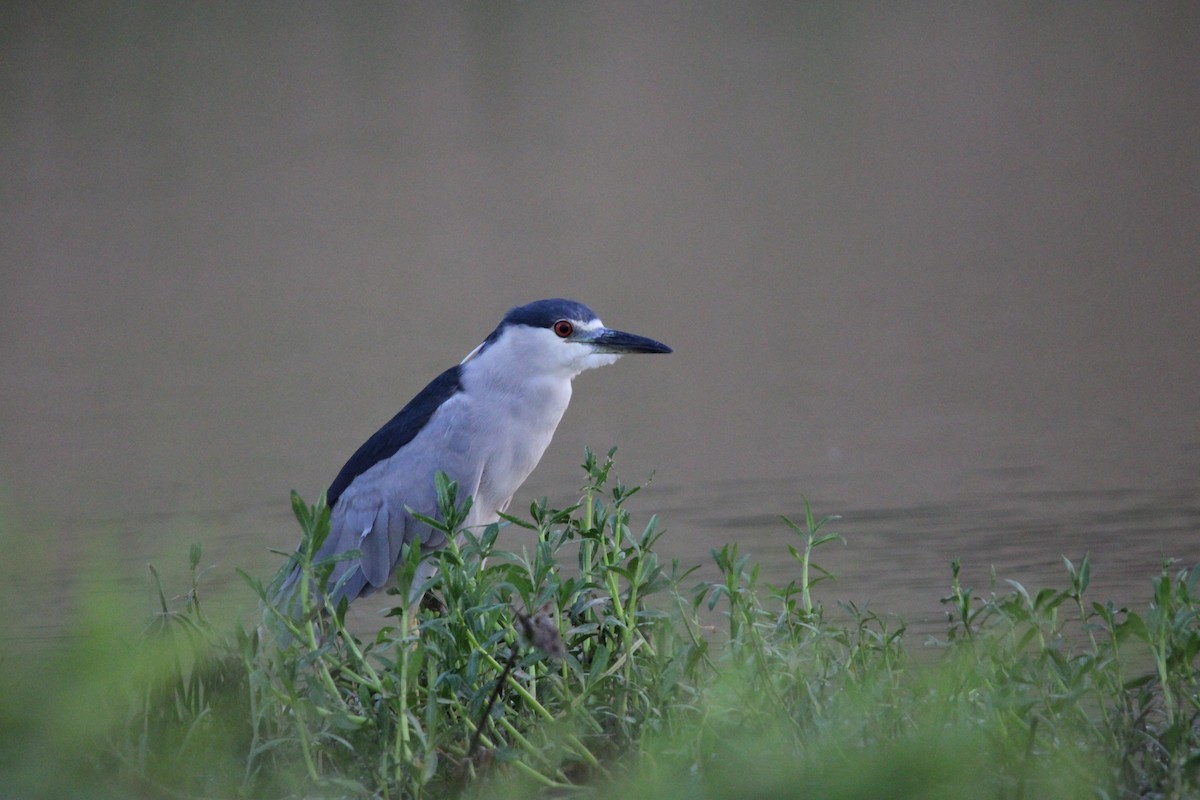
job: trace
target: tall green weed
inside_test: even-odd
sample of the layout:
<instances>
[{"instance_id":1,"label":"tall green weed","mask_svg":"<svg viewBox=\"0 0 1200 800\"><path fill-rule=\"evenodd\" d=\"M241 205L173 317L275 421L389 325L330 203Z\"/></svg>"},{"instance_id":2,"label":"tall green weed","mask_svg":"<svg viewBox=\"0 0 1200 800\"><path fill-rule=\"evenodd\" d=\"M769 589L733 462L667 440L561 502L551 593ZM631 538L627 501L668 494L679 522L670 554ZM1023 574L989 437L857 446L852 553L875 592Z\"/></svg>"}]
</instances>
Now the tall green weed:
<instances>
[{"instance_id":1,"label":"tall green weed","mask_svg":"<svg viewBox=\"0 0 1200 800\"><path fill-rule=\"evenodd\" d=\"M605 459L587 454L580 502L562 510L535 502L526 517L505 517L505 525L527 530L526 547L504 550L500 526L461 531L469 502L450 481L439 479L440 513L429 521L450 535L429 586L415 586L419 553L404 555L391 594L395 607L371 636L357 635L324 599L333 564L313 560L328 526L328 509L292 498L303 541L280 572L299 566L298 598L274 605L281 578L267 584L245 576L266 612L263 627L229 630L204 618L197 580L173 603L159 586L159 611L142 634L129 637L102 604L95 604L82 634L48 653L36 671L0 660L0 775L11 796L433 798L467 796L946 798L1194 797L1200 794L1200 643L1196 591L1200 570L1164 563L1147 609L1134 611L1089 597L1090 563L1064 559L1067 586L1030 591L1013 581L976 595L952 563L945 636L913 646L902 621L847 602L828 609L821 601L820 549L843 540L807 507L800 523L782 519L796 578L782 586L766 583L759 565L735 543L714 550L707 580L656 553L664 528L655 516L636 526L628 503L639 491L617 479L611 451ZM436 601L413 609L407 598L424 595ZM197 547L189 560L195 577L202 559Z\"/></svg>"}]
</instances>

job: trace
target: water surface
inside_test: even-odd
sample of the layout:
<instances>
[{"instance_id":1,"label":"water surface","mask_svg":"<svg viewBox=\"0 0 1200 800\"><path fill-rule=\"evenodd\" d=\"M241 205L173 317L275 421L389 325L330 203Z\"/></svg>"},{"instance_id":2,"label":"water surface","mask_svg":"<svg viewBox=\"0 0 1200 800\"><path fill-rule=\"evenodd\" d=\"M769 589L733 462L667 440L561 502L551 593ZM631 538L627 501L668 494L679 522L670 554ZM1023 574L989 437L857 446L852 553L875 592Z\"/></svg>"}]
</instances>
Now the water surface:
<instances>
[{"instance_id":1,"label":"water surface","mask_svg":"<svg viewBox=\"0 0 1200 800\"><path fill-rule=\"evenodd\" d=\"M145 563L178 573L190 542L204 542L210 586L249 606L232 568L269 573L269 548L293 545L287 490L315 497L357 445L434 375L472 350L508 307L544 296L573 296L594 306L607 323L665 340L677 351L584 375L551 450L514 504L573 501L583 447L620 446L621 477L632 483L656 475L634 508L664 518L664 553L694 564L733 538L763 560L772 581L793 578L780 512L798 517L805 496L849 541L822 554L841 580L817 595L936 621L954 557L980 591L995 572L1031 584L1064 580L1060 558L1091 552L1097 593L1140 605L1163 558L1200 562L1200 137L1200 12L1192 5L995 6L447 4L407 7L209 7L130 3L118 6L8 4L3 14L0 228L0 497L14 542L4 568L19 639L59 635L83 587L150 600Z\"/></svg>"}]
</instances>

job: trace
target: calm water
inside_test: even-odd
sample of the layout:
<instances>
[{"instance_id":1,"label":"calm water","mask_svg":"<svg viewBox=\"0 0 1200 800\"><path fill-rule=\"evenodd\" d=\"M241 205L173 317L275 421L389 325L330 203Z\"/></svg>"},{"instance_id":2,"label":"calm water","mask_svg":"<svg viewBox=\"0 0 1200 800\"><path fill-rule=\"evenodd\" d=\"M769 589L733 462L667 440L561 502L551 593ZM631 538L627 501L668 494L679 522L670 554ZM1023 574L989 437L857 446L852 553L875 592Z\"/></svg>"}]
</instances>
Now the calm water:
<instances>
[{"instance_id":1,"label":"calm water","mask_svg":"<svg viewBox=\"0 0 1200 800\"><path fill-rule=\"evenodd\" d=\"M821 560L841 577L819 595L936 621L954 557L979 591L989 572L1031 584L1062 579L1061 557L1092 553L1097 594L1141 605L1163 557L1200 562L1200 8L1194 4L950 7L933 5L445 4L408 7L199 7L133 3L114 6L6 4L0 23L0 204L0 507L9 536L1 567L18 640L60 636L81 588L150 599L146 562L178 576L189 543L202 541L218 606L251 605L232 570L269 571L269 548L293 545L287 490L315 497L354 448L428 380L474 348L509 306L548 295L588 301L608 323L671 343L674 356L633 359L582 377L554 444L513 508L541 495L571 503L583 447L620 445L620 475L632 483L656 474L635 508L666 521L665 554L695 564L733 538L764 561L771 580L790 579L782 514L800 515L803 495L848 538Z\"/></svg>"}]
</instances>

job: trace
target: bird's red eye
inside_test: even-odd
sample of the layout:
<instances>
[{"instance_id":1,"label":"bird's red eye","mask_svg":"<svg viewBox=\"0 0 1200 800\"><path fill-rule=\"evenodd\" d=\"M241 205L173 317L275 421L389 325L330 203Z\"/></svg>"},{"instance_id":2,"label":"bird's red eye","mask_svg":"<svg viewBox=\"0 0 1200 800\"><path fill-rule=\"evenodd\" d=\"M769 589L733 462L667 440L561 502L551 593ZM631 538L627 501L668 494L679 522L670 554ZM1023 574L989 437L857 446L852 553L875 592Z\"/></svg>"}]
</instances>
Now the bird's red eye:
<instances>
[{"instance_id":1,"label":"bird's red eye","mask_svg":"<svg viewBox=\"0 0 1200 800\"><path fill-rule=\"evenodd\" d=\"M570 321L563 319L555 322L552 327L556 335L564 339L570 336L574 330L573 325Z\"/></svg>"}]
</instances>

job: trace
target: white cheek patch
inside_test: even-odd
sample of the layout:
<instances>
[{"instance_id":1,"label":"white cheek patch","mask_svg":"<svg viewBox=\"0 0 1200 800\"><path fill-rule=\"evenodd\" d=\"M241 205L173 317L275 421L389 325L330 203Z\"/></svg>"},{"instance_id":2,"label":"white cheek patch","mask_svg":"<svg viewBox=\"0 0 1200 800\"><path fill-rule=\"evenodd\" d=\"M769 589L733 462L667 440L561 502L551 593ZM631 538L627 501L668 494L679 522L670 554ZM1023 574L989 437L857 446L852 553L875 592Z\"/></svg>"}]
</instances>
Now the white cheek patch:
<instances>
[{"instance_id":1,"label":"white cheek patch","mask_svg":"<svg viewBox=\"0 0 1200 800\"><path fill-rule=\"evenodd\" d=\"M592 369L613 364L621 357L621 354L613 353L589 353L584 358L581 365L582 369Z\"/></svg>"}]
</instances>

